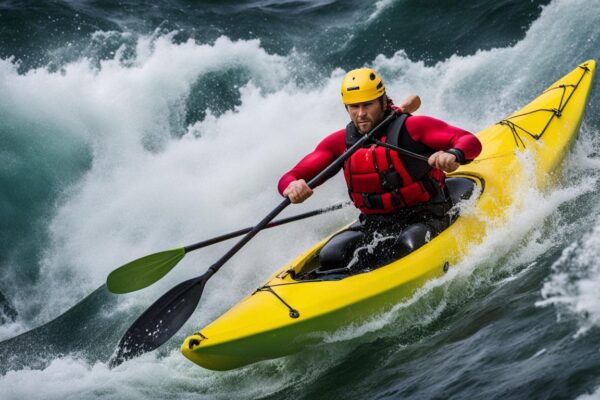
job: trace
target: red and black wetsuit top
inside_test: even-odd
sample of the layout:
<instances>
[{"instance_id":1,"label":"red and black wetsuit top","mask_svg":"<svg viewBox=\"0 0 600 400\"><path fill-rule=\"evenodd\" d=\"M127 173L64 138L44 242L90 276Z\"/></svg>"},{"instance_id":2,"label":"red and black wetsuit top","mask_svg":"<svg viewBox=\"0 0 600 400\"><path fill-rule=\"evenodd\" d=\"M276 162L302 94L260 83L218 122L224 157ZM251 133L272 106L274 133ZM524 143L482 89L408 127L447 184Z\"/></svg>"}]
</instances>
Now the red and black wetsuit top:
<instances>
[{"instance_id":1,"label":"red and black wetsuit top","mask_svg":"<svg viewBox=\"0 0 600 400\"><path fill-rule=\"evenodd\" d=\"M344 166L344 172L350 195L355 205L365 214L385 214L432 200L443 186L445 174L440 169L433 169L425 162L411 159L396 152L375 144L370 144L360 149L350 157ZM387 126L378 136L378 140L389 143L426 156L440 150L451 150L463 164L473 159L481 152L481 144L475 136L466 131L430 117L403 114ZM351 122L346 128L335 132L321 141L314 151L306 156L280 179L278 189L281 194L292 181L299 179L310 180L339 156L360 136Z\"/></svg>"}]
</instances>

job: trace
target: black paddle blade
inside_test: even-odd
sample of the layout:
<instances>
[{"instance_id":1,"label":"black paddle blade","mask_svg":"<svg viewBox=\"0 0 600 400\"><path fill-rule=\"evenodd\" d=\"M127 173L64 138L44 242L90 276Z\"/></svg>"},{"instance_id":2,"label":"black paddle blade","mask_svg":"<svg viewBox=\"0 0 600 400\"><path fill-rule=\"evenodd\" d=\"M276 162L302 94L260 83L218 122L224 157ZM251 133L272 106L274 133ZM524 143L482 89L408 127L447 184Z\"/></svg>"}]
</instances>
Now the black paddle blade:
<instances>
[{"instance_id":1,"label":"black paddle blade","mask_svg":"<svg viewBox=\"0 0 600 400\"><path fill-rule=\"evenodd\" d=\"M119 342L116 355L108 362L111 368L119 365L125 361L156 349L170 339L186 322L197 307L207 279L204 275L183 282L173 288L154 303L133 323Z\"/></svg>"}]
</instances>

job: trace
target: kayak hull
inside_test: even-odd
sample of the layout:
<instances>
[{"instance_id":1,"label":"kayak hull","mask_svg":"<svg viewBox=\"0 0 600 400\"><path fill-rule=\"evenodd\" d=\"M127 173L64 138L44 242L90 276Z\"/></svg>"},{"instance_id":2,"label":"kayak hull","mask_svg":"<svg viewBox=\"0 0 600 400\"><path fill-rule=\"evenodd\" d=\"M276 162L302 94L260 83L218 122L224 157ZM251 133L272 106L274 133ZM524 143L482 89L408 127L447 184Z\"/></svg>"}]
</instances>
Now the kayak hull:
<instances>
[{"instance_id":1,"label":"kayak hull","mask_svg":"<svg viewBox=\"0 0 600 400\"><path fill-rule=\"evenodd\" d=\"M215 370L228 370L266 359L276 358L299 351L309 345L319 343L330 334L352 323L359 323L388 310L396 304L409 299L428 281L441 276L464 257L470 247L480 242L488 229L506 222L506 208L519 205L519 198L514 191L516 187L544 187L552 182L554 172L577 134L589 93L596 64L591 60L582 64L553 85L525 107L477 134L484 147L477 160L460 168L449 176L469 178L475 182L474 203L452 225L419 249L398 260L369 272L357 274L338 280L304 281L294 279L303 271L309 269L328 237L272 275L261 288L249 295L213 322L185 340L181 348L183 355L200 366Z\"/></svg>"}]
</instances>

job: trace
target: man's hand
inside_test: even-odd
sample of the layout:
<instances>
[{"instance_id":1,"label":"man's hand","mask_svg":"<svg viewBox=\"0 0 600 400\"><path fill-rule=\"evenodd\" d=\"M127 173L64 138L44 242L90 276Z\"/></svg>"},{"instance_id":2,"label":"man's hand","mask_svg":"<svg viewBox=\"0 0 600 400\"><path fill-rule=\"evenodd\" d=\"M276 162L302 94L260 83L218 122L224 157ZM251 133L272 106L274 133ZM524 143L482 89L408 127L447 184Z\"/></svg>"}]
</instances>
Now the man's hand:
<instances>
[{"instance_id":1,"label":"man's hand","mask_svg":"<svg viewBox=\"0 0 600 400\"><path fill-rule=\"evenodd\" d=\"M413 113L417 110L418 110L421 105L421 101L419 96L415 95L409 95L400 105L399 107L401 108L403 112L408 113Z\"/></svg>"},{"instance_id":2,"label":"man's hand","mask_svg":"<svg viewBox=\"0 0 600 400\"><path fill-rule=\"evenodd\" d=\"M430 156L428 160L429 165L433 167L433 168L437 168L449 173L454 171L461 165L457 161L455 155L448 153L444 151L438 151Z\"/></svg>"},{"instance_id":3,"label":"man's hand","mask_svg":"<svg viewBox=\"0 0 600 400\"><path fill-rule=\"evenodd\" d=\"M304 179L299 179L301 180L292 181L283 192L283 195L288 197L292 203L301 203L313 194L313 192Z\"/></svg>"}]
</instances>

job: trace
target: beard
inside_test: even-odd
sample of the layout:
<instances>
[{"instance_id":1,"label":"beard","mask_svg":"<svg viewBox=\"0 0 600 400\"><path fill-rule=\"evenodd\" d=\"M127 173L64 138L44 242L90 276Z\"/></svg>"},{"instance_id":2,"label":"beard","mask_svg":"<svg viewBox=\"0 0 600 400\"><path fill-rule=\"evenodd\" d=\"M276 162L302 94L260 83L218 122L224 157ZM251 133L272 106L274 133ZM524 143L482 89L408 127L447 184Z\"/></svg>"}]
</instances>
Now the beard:
<instances>
[{"instance_id":1,"label":"beard","mask_svg":"<svg viewBox=\"0 0 600 400\"><path fill-rule=\"evenodd\" d=\"M361 121L356 121L354 124L359 133L364 134L369 133L375 126L375 121L371 120L359 120Z\"/></svg>"},{"instance_id":2,"label":"beard","mask_svg":"<svg viewBox=\"0 0 600 400\"><path fill-rule=\"evenodd\" d=\"M370 120L361 120L355 122L355 125L359 133L364 134L370 132L375 125L374 121Z\"/></svg>"}]
</instances>

